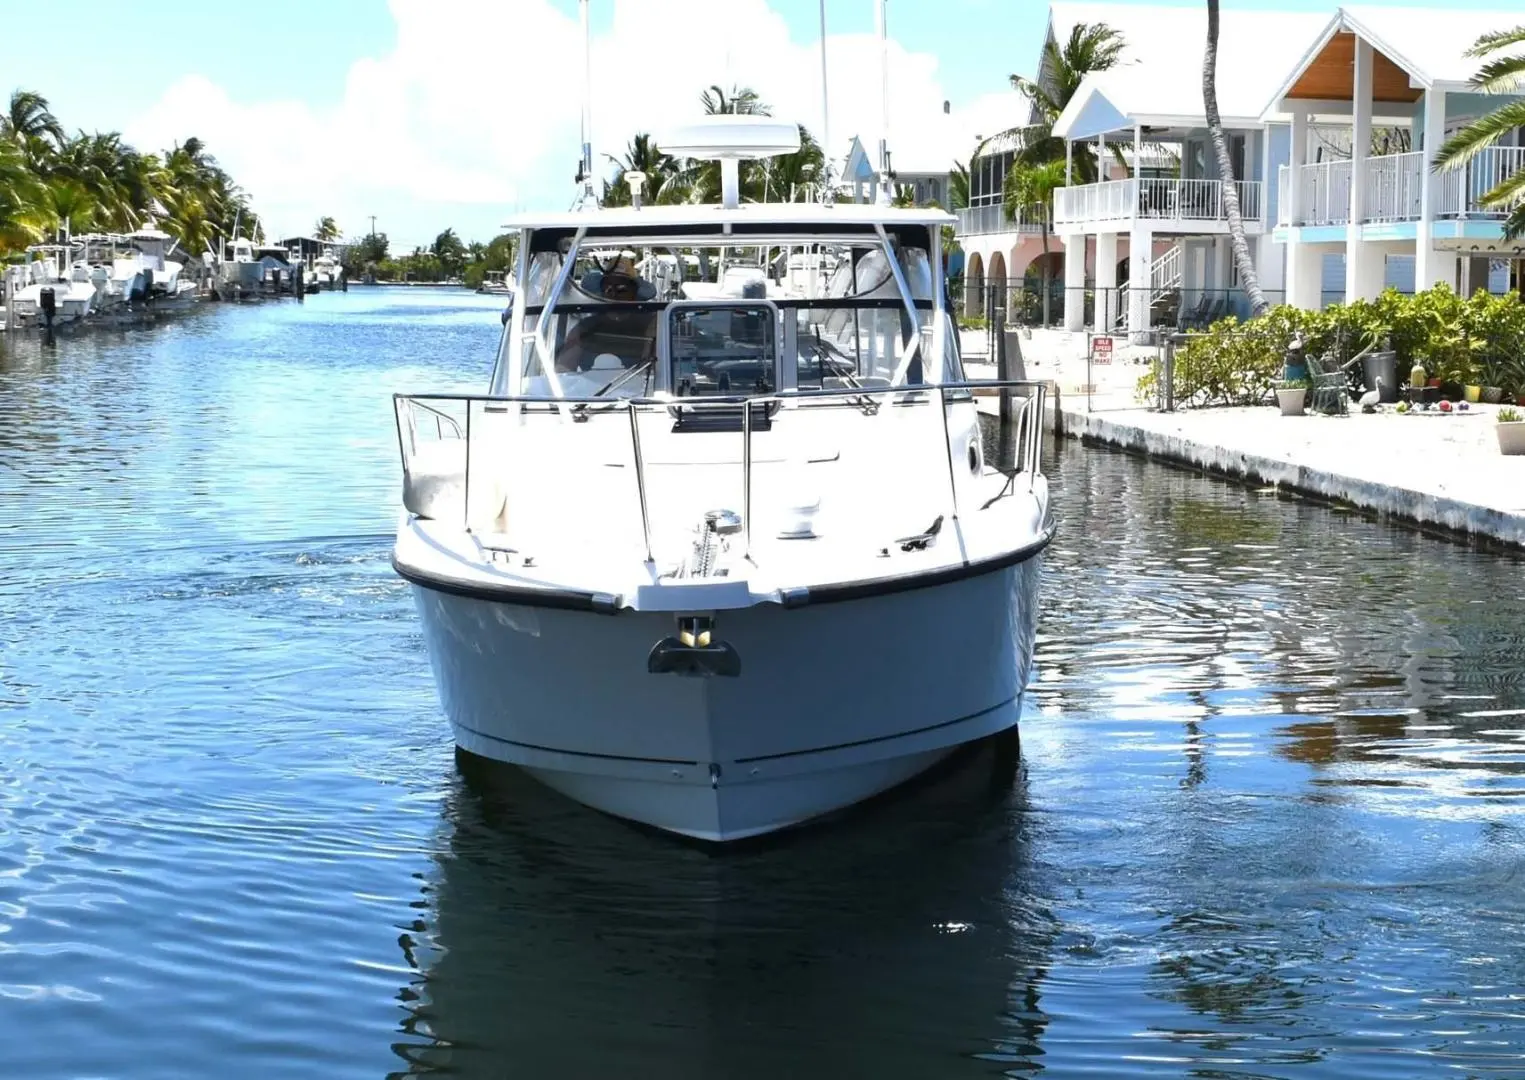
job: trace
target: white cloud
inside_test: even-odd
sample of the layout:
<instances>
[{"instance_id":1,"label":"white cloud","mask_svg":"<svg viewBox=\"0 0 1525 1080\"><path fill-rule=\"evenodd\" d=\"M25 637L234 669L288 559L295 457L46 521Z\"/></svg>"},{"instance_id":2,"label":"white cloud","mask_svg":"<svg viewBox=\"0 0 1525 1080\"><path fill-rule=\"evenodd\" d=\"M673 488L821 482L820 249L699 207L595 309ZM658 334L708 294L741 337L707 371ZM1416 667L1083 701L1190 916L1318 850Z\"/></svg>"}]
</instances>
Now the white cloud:
<instances>
[{"instance_id":1,"label":"white cloud","mask_svg":"<svg viewBox=\"0 0 1525 1080\"><path fill-rule=\"evenodd\" d=\"M579 147L582 37L576 20L542 0L392 0L397 42L392 52L352 63L340 103L323 109L288 100L235 101L211 79L194 74L179 81L124 133L137 145L160 146L195 133L253 196L255 204L276 232L303 231L321 214L333 214L350 234L364 233L372 213L397 247L426 242L448 224L469 238L487 239L513 208L560 208L570 205ZM821 135L819 38L794 41L785 20L761 0L613 0L612 23L592 41L594 154L599 172L636 131L654 130L698 113L698 95L710 84L753 86L781 117L797 120ZM889 43L891 143L898 164L963 157L974 134L988 134L995 95L945 117L936 56L908 51L894 40ZM831 150L838 154L855 133L873 153L881 125L879 43L873 35L828 36Z\"/></svg>"}]
</instances>

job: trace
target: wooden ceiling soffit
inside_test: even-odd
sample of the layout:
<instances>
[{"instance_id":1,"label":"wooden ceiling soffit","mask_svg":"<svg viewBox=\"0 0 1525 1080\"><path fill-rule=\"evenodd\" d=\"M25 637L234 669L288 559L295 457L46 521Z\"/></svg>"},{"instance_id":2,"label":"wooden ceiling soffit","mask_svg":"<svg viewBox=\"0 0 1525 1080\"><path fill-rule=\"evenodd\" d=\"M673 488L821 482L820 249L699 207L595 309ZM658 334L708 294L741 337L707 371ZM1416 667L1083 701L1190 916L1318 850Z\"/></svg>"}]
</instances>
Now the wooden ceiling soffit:
<instances>
[{"instance_id":1,"label":"wooden ceiling soffit","mask_svg":"<svg viewBox=\"0 0 1525 1080\"><path fill-rule=\"evenodd\" d=\"M1354 63L1356 36L1348 31L1341 31L1334 36L1306 67L1286 96L1290 99L1352 100L1353 96ZM1411 103L1419 100L1423 91L1410 87L1408 74L1394 62L1378 51L1374 51L1373 84L1373 101L1390 103Z\"/></svg>"}]
</instances>

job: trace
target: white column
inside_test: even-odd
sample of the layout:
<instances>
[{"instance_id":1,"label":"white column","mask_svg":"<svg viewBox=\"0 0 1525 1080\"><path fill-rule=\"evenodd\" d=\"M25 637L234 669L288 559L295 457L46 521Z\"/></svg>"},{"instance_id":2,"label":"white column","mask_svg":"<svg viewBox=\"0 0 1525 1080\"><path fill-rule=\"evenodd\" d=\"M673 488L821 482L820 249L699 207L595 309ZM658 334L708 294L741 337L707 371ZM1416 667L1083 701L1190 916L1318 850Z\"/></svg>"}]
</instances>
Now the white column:
<instances>
[{"instance_id":1,"label":"white column","mask_svg":"<svg viewBox=\"0 0 1525 1080\"><path fill-rule=\"evenodd\" d=\"M1114 330L1119 309L1117 291L1118 233L1105 232L1097 234L1095 248L1095 278L1094 329L1097 334L1111 334Z\"/></svg>"},{"instance_id":2,"label":"white column","mask_svg":"<svg viewBox=\"0 0 1525 1080\"><path fill-rule=\"evenodd\" d=\"M1304 209L1302 205L1302 170L1305 164L1308 139L1308 112L1302 105L1293 105L1291 109L1291 122L1289 148L1290 181L1286 194L1288 202L1286 217L1291 224L1288 230L1288 240L1283 250L1285 302L1294 306L1316 310L1320 307L1319 298L1320 285L1314 284L1313 300L1308 301L1307 284L1299 275L1297 267L1306 267L1308 259L1299 236ZM1319 272L1315 257L1313 274L1316 278Z\"/></svg>"},{"instance_id":3,"label":"white column","mask_svg":"<svg viewBox=\"0 0 1525 1080\"><path fill-rule=\"evenodd\" d=\"M1255 259L1258 279L1268 303L1273 306L1285 302L1285 275L1286 245L1274 242L1269 229L1255 239Z\"/></svg>"},{"instance_id":4,"label":"white column","mask_svg":"<svg viewBox=\"0 0 1525 1080\"><path fill-rule=\"evenodd\" d=\"M1350 211L1346 234L1346 302L1375 299L1382 290L1385 274L1385 256L1381 249L1364 241L1363 225L1366 215L1366 184L1371 136L1372 88L1374 54L1370 43L1358 37L1356 42L1353 79Z\"/></svg>"},{"instance_id":5,"label":"white column","mask_svg":"<svg viewBox=\"0 0 1525 1080\"><path fill-rule=\"evenodd\" d=\"M1129 326L1130 334L1135 342L1151 329L1150 286L1152 263L1152 234L1147 228L1136 226L1130 231L1129 276Z\"/></svg>"},{"instance_id":6,"label":"white column","mask_svg":"<svg viewBox=\"0 0 1525 1080\"><path fill-rule=\"evenodd\" d=\"M1065 181L1067 186L1073 182L1073 144L1071 140L1067 138L1065 140Z\"/></svg>"},{"instance_id":7,"label":"white column","mask_svg":"<svg viewBox=\"0 0 1525 1080\"><path fill-rule=\"evenodd\" d=\"M1141 125L1135 124L1134 130L1132 175L1136 179L1142 175L1140 171L1142 148L1142 132Z\"/></svg>"},{"instance_id":8,"label":"white column","mask_svg":"<svg viewBox=\"0 0 1525 1080\"><path fill-rule=\"evenodd\" d=\"M1439 211L1442 178L1432 172L1432 164L1444 139L1446 91L1432 88L1424 93L1424 126L1421 148L1424 154L1424 165L1421 175L1421 210L1416 229L1415 290L1424 290L1438 283L1453 283L1456 275L1457 256L1450 252L1439 252L1434 249L1433 226Z\"/></svg>"},{"instance_id":9,"label":"white column","mask_svg":"<svg viewBox=\"0 0 1525 1080\"><path fill-rule=\"evenodd\" d=\"M1323 247L1292 241L1287 247L1286 280L1287 303L1304 310L1319 310L1322 306L1322 289Z\"/></svg>"},{"instance_id":10,"label":"white column","mask_svg":"<svg viewBox=\"0 0 1525 1080\"><path fill-rule=\"evenodd\" d=\"M1356 38L1353 82L1350 217L1351 223L1359 223L1365 219L1365 176L1371 138L1371 117L1373 105L1373 73L1374 53L1371 45L1363 39Z\"/></svg>"},{"instance_id":11,"label":"white column","mask_svg":"<svg viewBox=\"0 0 1525 1080\"><path fill-rule=\"evenodd\" d=\"M1064 301L1064 325L1066 330L1074 332L1084 331L1084 295L1086 260L1086 235L1081 233L1064 236L1065 256L1064 280L1065 284Z\"/></svg>"},{"instance_id":12,"label":"white column","mask_svg":"<svg viewBox=\"0 0 1525 1080\"><path fill-rule=\"evenodd\" d=\"M1275 224L1269 213L1269 208L1273 184L1277 181L1271 170L1269 149L1270 131L1269 126L1262 126L1253 142L1259 155L1260 203L1260 217L1266 235ZM1253 144L1247 138L1247 145Z\"/></svg>"},{"instance_id":13,"label":"white column","mask_svg":"<svg viewBox=\"0 0 1525 1080\"><path fill-rule=\"evenodd\" d=\"M1294 227L1300 225L1304 209L1302 205L1302 169L1305 163L1308 138L1308 114L1305 107L1296 104L1292 108L1292 120L1290 138L1290 169L1291 181L1288 192L1288 220Z\"/></svg>"},{"instance_id":14,"label":"white column","mask_svg":"<svg viewBox=\"0 0 1525 1080\"><path fill-rule=\"evenodd\" d=\"M1097 182L1103 182L1108 179L1105 162L1106 150L1105 133L1097 135Z\"/></svg>"}]
</instances>

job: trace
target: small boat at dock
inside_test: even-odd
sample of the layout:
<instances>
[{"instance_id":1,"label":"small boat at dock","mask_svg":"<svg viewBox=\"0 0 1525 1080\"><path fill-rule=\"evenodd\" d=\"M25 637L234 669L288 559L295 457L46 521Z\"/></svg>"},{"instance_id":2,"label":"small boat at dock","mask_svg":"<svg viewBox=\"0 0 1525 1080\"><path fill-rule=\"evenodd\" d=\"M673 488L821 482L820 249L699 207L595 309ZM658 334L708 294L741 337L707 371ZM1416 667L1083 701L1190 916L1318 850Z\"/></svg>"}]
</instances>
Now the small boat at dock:
<instances>
[{"instance_id":1,"label":"small boat at dock","mask_svg":"<svg viewBox=\"0 0 1525 1080\"><path fill-rule=\"evenodd\" d=\"M344 271L342 264L332 247L325 247L321 255L317 256L312 262L310 287L314 292L323 290L334 291L341 288Z\"/></svg>"}]
</instances>

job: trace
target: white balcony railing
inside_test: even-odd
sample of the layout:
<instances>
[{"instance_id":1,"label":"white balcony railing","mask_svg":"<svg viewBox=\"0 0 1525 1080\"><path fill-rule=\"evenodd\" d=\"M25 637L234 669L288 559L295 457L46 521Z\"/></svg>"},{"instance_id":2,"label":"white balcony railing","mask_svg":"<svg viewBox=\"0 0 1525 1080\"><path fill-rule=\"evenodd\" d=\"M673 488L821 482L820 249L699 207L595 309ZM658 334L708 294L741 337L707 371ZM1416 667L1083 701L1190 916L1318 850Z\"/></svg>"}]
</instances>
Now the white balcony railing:
<instances>
[{"instance_id":1,"label":"white balcony railing","mask_svg":"<svg viewBox=\"0 0 1525 1080\"><path fill-rule=\"evenodd\" d=\"M1299 181L1300 224L1310 225L1346 224L1349 219L1352 167L1350 160L1337 160L1301 166Z\"/></svg>"},{"instance_id":2,"label":"white balcony railing","mask_svg":"<svg viewBox=\"0 0 1525 1080\"><path fill-rule=\"evenodd\" d=\"M956 231L959 236L981 235L1006 232L1039 232L1043 227L1042 223L1028 214L1020 214L1017 220L1008 219L1003 205L998 203L969 207L957 211L958 223Z\"/></svg>"},{"instance_id":3,"label":"white balcony railing","mask_svg":"<svg viewBox=\"0 0 1525 1080\"><path fill-rule=\"evenodd\" d=\"M1485 209L1481 199L1507 178L1525 169L1525 147L1490 147L1459 169L1438 172L1433 175L1435 218L1496 218L1508 213L1509 207ZM1291 219L1291 168L1282 166L1279 173L1278 225L1346 225L1350 220L1350 195L1355 179L1351 160L1341 160L1301 166L1298 177L1300 206L1297 222ZM1422 215L1422 193L1425 163L1422 151L1372 157L1365 160L1358 182L1363 185L1364 205L1363 220L1369 222L1418 221Z\"/></svg>"},{"instance_id":4,"label":"white balcony railing","mask_svg":"<svg viewBox=\"0 0 1525 1080\"><path fill-rule=\"evenodd\" d=\"M1482 203L1483 197L1509 177L1525 170L1525 147L1502 147L1494 146L1482 151L1460 169L1440 172L1435 177L1442 182L1436 207L1436 217L1496 218L1504 216L1525 197L1505 207L1485 208Z\"/></svg>"},{"instance_id":5,"label":"white balcony railing","mask_svg":"<svg viewBox=\"0 0 1525 1080\"><path fill-rule=\"evenodd\" d=\"M1055 191L1055 220L1057 225L1094 223L1140 219L1158 222L1224 222L1227 218L1223 196L1224 183L1216 180L1157 178L1140 178L1066 187ZM1259 222L1262 211L1262 184L1257 181L1235 181L1241 216L1246 222Z\"/></svg>"},{"instance_id":6,"label":"white balcony railing","mask_svg":"<svg viewBox=\"0 0 1525 1080\"><path fill-rule=\"evenodd\" d=\"M1364 175L1365 218L1369 221L1384 222L1414 220L1420 216L1424 154L1420 152L1380 156L1367 159Z\"/></svg>"},{"instance_id":7,"label":"white balcony railing","mask_svg":"<svg viewBox=\"0 0 1525 1080\"><path fill-rule=\"evenodd\" d=\"M1137 202L1133 180L1122 180L1063 187L1054 192L1055 220L1057 224L1113 220L1131 218Z\"/></svg>"}]
</instances>

